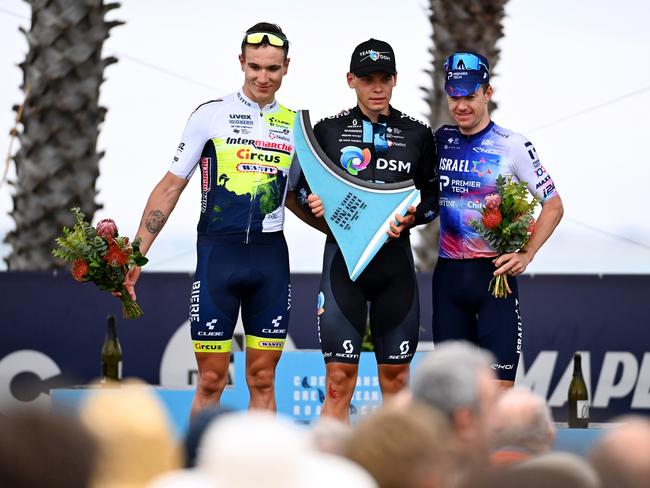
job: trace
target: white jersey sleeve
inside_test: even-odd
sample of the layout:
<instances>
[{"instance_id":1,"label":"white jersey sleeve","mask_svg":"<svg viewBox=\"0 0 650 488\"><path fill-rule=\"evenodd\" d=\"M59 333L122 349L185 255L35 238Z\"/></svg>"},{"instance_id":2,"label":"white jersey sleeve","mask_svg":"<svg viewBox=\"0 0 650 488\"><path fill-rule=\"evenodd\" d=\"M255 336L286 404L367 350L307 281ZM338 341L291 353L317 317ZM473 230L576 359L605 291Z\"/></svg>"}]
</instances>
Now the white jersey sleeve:
<instances>
[{"instance_id":1,"label":"white jersey sleeve","mask_svg":"<svg viewBox=\"0 0 650 488\"><path fill-rule=\"evenodd\" d=\"M554 182L540 161L536 151L533 145L527 138L520 134L513 133L510 145L510 159L512 166L512 171L517 180L526 182L527 187L531 194L538 197L542 203L554 196L558 195Z\"/></svg>"},{"instance_id":2,"label":"white jersey sleeve","mask_svg":"<svg viewBox=\"0 0 650 488\"><path fill-rule=\"evenodd\" d=\"M198 165L198 163L206 142L210 139L212 132L212 124L215 117L216 110L214 102L209 102L198 107L190 116L187 122L170 168L169 171L177 176L189 180Z\"/></svg>"}]
</instances>

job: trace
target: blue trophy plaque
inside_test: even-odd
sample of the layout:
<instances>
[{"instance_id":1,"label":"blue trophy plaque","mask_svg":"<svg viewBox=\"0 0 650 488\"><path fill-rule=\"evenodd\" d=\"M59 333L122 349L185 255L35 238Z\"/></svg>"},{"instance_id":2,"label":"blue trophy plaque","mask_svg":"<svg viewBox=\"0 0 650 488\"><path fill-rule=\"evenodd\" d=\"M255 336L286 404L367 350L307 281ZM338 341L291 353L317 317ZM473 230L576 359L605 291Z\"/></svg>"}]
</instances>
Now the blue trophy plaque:
<instances>
[{"instance_id":1,"label":"blue trophy plaque","mask_svg":"<svg viewBox=\"0 0 650 488\"><path fill-rule=\"evenodd\" d=\"M323 203L326 221L342 252L350 277L354 282L388 238L389 224L396 214L405 215L410 205L417 205L420 200L420 192L415 187L413 180L384 184L365 181L355 177L330 160L318 143L313 133L308 110L300 110L297 115L295 130L295 145L301 168L312 191L320 197Z\"/></svg>"}]
</instances>

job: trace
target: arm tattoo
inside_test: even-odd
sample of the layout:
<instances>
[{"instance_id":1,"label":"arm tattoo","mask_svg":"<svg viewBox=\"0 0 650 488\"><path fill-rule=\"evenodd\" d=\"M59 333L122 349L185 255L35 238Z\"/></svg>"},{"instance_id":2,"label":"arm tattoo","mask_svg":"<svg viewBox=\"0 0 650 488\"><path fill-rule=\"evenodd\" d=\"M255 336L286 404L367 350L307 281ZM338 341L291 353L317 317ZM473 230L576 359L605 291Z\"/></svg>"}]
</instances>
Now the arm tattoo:
<instances>
[{"instance_id":1,"label":"arm tattoo","mask_svg":"<svg viewBox=\"0 0 650 488\"><path fill-rule=\"evenodd\" d=\"M165 215L159 210L152 210L148 215L145 220L145 226L148 231L153 234L157 234L161 230L165 223L166 219Z\"/></svg>"}]
</instances>

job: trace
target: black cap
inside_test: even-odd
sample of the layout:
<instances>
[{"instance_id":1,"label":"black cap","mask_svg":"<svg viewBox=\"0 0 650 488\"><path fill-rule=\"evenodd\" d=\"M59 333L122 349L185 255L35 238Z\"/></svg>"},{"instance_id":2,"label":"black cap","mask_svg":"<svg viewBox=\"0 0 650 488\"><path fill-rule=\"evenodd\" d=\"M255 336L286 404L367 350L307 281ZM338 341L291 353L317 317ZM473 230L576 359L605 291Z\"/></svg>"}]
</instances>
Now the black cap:
<instances>
[{"instance_id":1,"label":"black cap","mask_svg":"<svg viewBox=\"0 0 650 488\"><path fill-rule=\"evenodd\" d=\"M350 71L357 76L363 77L377 71L381 71L386 72L392 75L396 74L395 56L392 47L387 43L383 41L371 38L357 46L353 52L350 63Z\"/></svg>"}]
</instances>

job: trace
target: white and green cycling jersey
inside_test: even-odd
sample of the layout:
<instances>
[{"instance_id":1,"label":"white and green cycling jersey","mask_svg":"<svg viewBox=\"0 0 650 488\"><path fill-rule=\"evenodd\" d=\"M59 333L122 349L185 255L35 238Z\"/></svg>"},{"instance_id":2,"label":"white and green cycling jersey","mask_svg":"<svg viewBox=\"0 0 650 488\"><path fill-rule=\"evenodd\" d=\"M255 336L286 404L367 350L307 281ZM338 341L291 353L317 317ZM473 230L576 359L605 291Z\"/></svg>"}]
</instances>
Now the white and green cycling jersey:
<instances>
[{"instance_id":1,"label":"white and green cycling jersey","mask_svg":"<svg viewBox=\"0 0 650 488\"><path fill-rule=\"evenodd\" d=\"M198 226L198 235L214 235L259 232L274 232L283 230L284 214L284 205L294 151L293 133L295 112L274 101L263 108L239 91L201 105L190 116L170 169L171 173L186 179L190 178L198 165L201 170L202 183L201 214Z\"/></svg>"}]
</instances>

